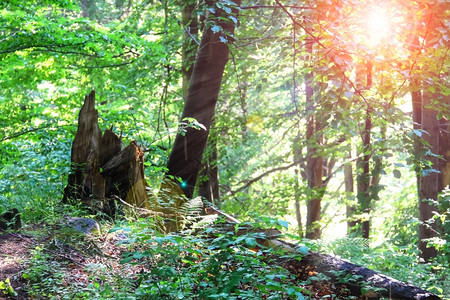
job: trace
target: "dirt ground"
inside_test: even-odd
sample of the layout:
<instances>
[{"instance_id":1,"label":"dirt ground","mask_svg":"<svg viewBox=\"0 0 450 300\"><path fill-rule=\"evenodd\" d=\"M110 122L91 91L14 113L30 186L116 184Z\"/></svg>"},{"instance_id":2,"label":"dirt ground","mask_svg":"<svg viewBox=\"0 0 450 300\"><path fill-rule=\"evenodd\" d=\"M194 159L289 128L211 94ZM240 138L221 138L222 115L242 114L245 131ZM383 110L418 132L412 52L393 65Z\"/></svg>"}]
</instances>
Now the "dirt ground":
<instances>
[{"instance_id":1,"label":"dirt ground","mask_svg":"<svg viewBox=\"0 0 450 300\"><path fill-rule=\"evenodd\" d=\"M6 295L0 290L0 299L13 299L24 300L29 298L26 292L26 284L22 276L24 269L24 264L29 256L30 250L36 246L37 241L30 236L25 234L13 233L0 233L0 282L9 279L12 286L17 293L17 296Z\"/></svg>"},{"instance_id":2,"label":"dirt ground","mask_svg":"<svg viewBox=\"0 0 450 300\"><path fill-rule=\"evenodd\" d=\"M51 255L54 260L60 262L67 262L67 266L57 270L64 273L67 285L72 284L84 287L92 283L89 273L85 270L87 264L104 264L109 266L123 276L132 276L139 270L133 266L124 266L119 263L121 254L125 251L126 247L118 245L114 234L106 235L96 241L102 248L97 248L99 253L91 255L84 255L60 239L40 234L35 237L23 232L8 233L0 231L0 284L9 278L13 290L18 294L14 296L6 293L0 289L0 300L12 300L45 299L40 297L30 297L27 292L28 289L27 282L22 276L26 271L27 265L33 256L33 250L37 247L45 248L46 253ZM88 247L94 244L85 241L84 247ZM42 228L36 227L34 231L44 232ZM62 266L62 264L54 264L57 266Z\"/></svg>"}]
</instances>

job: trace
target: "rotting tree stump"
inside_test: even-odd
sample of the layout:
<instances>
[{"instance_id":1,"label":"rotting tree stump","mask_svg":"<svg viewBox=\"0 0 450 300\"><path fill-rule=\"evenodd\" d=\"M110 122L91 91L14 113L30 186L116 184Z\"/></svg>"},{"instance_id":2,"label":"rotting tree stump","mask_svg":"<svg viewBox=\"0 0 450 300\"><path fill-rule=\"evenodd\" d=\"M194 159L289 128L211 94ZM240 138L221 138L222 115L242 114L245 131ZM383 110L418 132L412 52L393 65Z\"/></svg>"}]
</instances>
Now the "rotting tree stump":
<instances>
[{"instance_id":1,"label":"rotting tree stump","mask_svg":"<svg viewBox=\"0 0 450 300\"><path fill-rule=\"evenodd\" d=\"M134 140L122 150L122 137L114 133L111 128L102 133L98 124L98 112L95 108L95 94L93 90L85 99L78 116L78 129L72 144L71 161L71 171L68 178L68 183L64 190L63 202L80 201L95 211L101 211L111 216L116 215L116 202L117 197L136 207L148 208L148 197L146 191L146 182L144 176L144 170L143 159L144 153Z\"/></svg>"}]
</instances>

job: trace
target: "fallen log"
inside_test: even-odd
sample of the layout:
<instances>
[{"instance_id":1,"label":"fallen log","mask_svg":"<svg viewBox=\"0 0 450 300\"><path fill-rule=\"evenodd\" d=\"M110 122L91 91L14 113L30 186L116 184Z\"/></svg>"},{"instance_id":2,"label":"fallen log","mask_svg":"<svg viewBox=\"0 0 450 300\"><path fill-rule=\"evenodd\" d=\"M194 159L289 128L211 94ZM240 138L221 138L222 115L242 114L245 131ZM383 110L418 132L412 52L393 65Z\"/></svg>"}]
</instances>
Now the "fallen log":
<instances>
[{"instance_id":1,"label":"fallen log","mask_svg":"<svg viewBox=\"0 0 450 300\"><path fill-rule=\"evenodd\" d=\"M310 251L304 255L298 251L296 245L279 239L279 234L273 234L277 229L266 229L264 230L252 229L246 224L245 233L256 233L261 232L265 234L265 240L258 239L258 243L267 247L280 248L287 252L294 254L298 253L298 258L292 258L291 256L277 255L271 256L275 263L286 269L297 277L299 281L306 281L311 277L320 273L326 276L327 280L327 284L339 286L349 290L350 294L354 296L359 296L365 299L376 299L385 298L395 300L439 300L441 298L434 294L418 287L395 279L365 267L357 265L334 256ZM217 209L209 207L206 213L223 217L230 226L220 223L218 226L228 228L230 232L239 222L234 222L236 219ZM234 229L237 235L242 234L242 230ZM323 285L323 282L317 282L318 285Z\"/></svg>"},{"instance_id":2,"label":"fallen log","mask_svg":"<svg viewBox=\"0 0 450 300\"><path fill-rule=\"evenodd\" d=\"M277 262L292 273L298 276L300 280L307 280L306 275L316 274L321 273L327 276L335 284L344 286L350 290L353 295L362 296L366 299L376 299L385 298L395 300L439 300L441 298L434 294L418 287L395 279L365 267L357 265L334 256L330 255L313 252L309 252L299 260L297 259L291 259L277 258ZM274 244L292 251L293 245L283 241L277 240Z\"/></svg>"}]
</instances>

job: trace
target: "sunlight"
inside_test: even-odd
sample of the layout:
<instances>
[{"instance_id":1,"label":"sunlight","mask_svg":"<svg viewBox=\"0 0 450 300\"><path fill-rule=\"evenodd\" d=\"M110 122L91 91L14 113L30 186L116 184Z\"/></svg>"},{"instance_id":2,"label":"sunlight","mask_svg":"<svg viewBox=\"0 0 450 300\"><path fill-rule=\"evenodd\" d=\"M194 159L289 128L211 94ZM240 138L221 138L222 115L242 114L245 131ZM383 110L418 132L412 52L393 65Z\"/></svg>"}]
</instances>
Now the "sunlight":
<instances>
[{"instance_id":1,"label":"sunlight","mask_svg":"<svg viewBox=\"0 0 450 300\"><path fill-rule=\"evenodd\" d=\"M385 41L390 34L393 29L391 19L389 12L384 9L380 7L373 7L367 15L365 23L366 31L368 40L371 45L376 45Z\"/></svg>"}]
</instances>

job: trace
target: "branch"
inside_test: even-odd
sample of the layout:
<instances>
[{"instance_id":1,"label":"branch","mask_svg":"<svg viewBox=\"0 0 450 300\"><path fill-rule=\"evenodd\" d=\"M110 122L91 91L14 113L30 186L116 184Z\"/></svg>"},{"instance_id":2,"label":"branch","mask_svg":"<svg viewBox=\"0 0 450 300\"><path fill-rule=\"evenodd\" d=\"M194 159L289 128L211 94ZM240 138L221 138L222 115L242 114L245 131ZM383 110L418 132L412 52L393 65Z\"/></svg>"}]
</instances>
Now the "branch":
<instances>
[{"instance_id":1,"label":"branch","mask_svg":"<svg viewBox=\"0 0 450 300\"><path fill-rule=\"evenodd\" d=\"M53 126L53 124L48 124L40 127L34 128L32 128L18 133L12 134L14 135L7 136L1 139L0 138L0 142L2 142L8 140L13 139L25 134L37 131L44 129L49 128Z\"/></svg>"},{"instance_id":2,"label":"branch","mask_svg":"<svg viewBox=\"0 0 450 300\"><path fill-rule=\"evenodd\" d=\"M324 44L320 42L319 38L316 36L308 29L301 23L297 21L293 15L285 8L289 6L283 6L285 5L281 4L279 0L275 0L275 1L280 8L286 13L295 25L297 25L305 31L307 35L308 35L323 49L328 49ZM335 61L334 57L330 56L330 58L340 71L342 75L350 84L354 90L356 94L360 96L362 100L366 103L367 107L371 107L370 106L367 100L353 82L345 73L340 67L338 63Z\"/></svg>"},{"instance_id":3,"label":"branch","mask_svg":"<svg viewBox=\"0 0 450 300\"><path fill-rule=\"evenodd\" d=\"M68 45L41 45L37 44L39 45L27 45L11 49L4 50L0 51L0 54L13 53L17 51L26 50L26 49L35 48L40 51L45 52L43 51L51 52L64 53L53 49L51 48L55 47L62 48L66 48L70 46ZM74 54L91 57L96 55L72 51L68 51L67 54ZM69 45L72 47L79 45L82 45L82 42L81 44Z\"/></svg>"},{"instance_id":4,"label":"branch","mask_svg":"<svg viewBox=\"0 0 450 300\"><path fill-rule=\"evenodd\" d=\"M303 162L303 159L295 161L294 162L290 164L285 166L279 167L269 170L258 176L254 178L249 180L242 186L236 190L234 191L230 190L230 193L233 195L245 189L254 183L258 181L264 177L272 173L280 171L286 170L299 164Z\"/></svg>"},{"instance_id":5,"label":"branch","mask_svg":"<svg viewBox=\"0 0 450 300\"><path fill-rule=\"evenodd\" d=\"M116 64L107 65L97 66L77 66L77 68L95 69L100 69L107 68L118 67L131 64L135 62L136 60L132 61L130 61L122 63Z\"/></svg>"},{"instance_id":6,"label":"branch","mask_svg":"<svg viewBox=\"0 0 450 300\"><path fill-rule=\"evenodd\" d=\"M63 54L67 54L78 55L93 58L101 58L102 56L96 54L92 54L88 53L75 51L71 50L67 50L67 51L55 49L56 48L64 49L65 48L74 47L85 44L83 43L79 43L72 45L30 45L18 47L17 48L0 51L0 54L13 53L17 51L29 49L35 49L35 51L44 52L49 52ZM117 58L122 57L128 54L132 54L136 57L139 57L139 53L137 53L131 50L126 51L126 52L112 56L112 58Z\"/></svg>"},{"instance_id":7,"label":"branch","mask_svg":"<svg viewBox=\"0 0 450 300\"><path fill-rule=\"evenodd\" d=\"M168 218L170 217L174 217L171 215L169 215L162 212L159 212L135 206L128 203L116 195L112 195L111 198L112 198L119 201L121 203L134 210L139 212L139 216L143 217L148 216L159 216Z\"/></svg>"},{"instance_id":8,"label":"branch","mask_svg":"<svg viewBox=\"0 0 450 300\"><path fill-rule=\"evenodd\" d=\"M178 20L178 23L182 28L191 38L198 46L200 46L200 42L197 40L195 36L193 36L189 29L189 28L183 26L181 22L181 21Z\"/></svg>"},{"instance_id":9,"label":"branch","mask_svg":"<svg viewBox=\"0 0 450 300\"><path fill-rule=\"evenodd\" d=\"M248 9L252 9L269 8L271 9L280 8L278 5L272 6L274 5L256 5L252 6L243 6L239 8L243 10ZM287 8L300 9L312 9L312 7L308 6L283 6Z\"/></svg>"}]
</instances>

